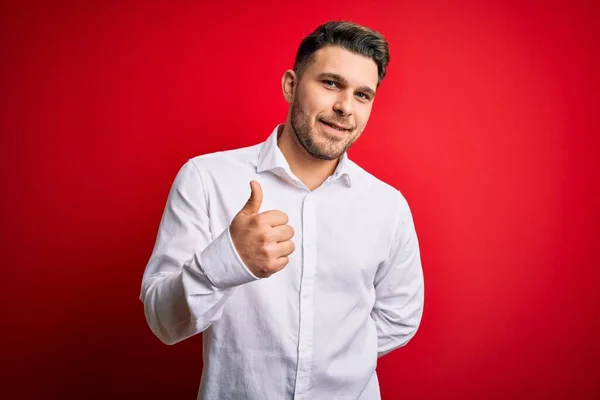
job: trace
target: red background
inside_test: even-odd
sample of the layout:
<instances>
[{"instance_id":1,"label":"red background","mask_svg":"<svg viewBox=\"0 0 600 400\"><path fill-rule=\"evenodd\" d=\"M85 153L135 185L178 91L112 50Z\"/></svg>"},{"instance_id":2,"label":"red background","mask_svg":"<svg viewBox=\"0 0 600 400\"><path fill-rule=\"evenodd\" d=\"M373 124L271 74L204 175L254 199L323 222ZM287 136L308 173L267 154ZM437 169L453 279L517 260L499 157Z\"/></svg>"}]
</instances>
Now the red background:
<instances>
[{"instance_id":1,"label":"red background","mask_svg":"<svg viewBox=\"0 0 600 400\"><path fill-rule=\"evenodd\" d=\"M380 178L400 189L411 203L420 238L426 281L426 307L421 329L410 345L380 360L379 371L384 399L560 399L600 399L600 304L599 83L600 15L595 4L567 2L524 6L516 2L372 2L251 2L89 2L49 5L18 2L0 11L1 232L2 398L61 397L195 398L201 371L200 335L171 347L161 344L147 328L138 296L143 269L151 251L168 190L179 167L193 155L258 143L284 118L287 110L279 85L284 70L291 66L299 40L327 19L351 19L376 28L387 36L393 53L389 73L381 87L367 131L349 153L353 159Z\"/></svg>"}]
</instances>

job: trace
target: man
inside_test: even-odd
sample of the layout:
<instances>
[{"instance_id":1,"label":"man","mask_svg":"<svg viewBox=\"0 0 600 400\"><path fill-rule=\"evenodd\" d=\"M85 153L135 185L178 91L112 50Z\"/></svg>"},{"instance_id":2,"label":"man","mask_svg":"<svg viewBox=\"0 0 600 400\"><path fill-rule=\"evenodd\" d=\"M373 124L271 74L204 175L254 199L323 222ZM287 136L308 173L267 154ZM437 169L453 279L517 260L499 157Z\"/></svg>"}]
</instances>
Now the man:
<instances>
[{"instance_id":1,"label":"man","mask_svg":"<svg viewBox=\"0 0 600 400\"><path fill-rule=\"evenodd\" d=\"M290 106L285 124L277 125L266 141L253 146L198 156L185 163L175 178L160 225L156 244L143 276L141 295L147 320L154 334L166 344L173 344L202 332L204 366L198 397L208 399L324 399L380 399L376 367L378 358L407 343L416 333L423 311L424 287L418 242L409 206L399 191L379 180L348 159L346 151L360 136L368 121L377 89L384 77L389 57L388 45L380 34L350 22L330 22L319 27L300 44L293 70L286 71L282 79L283 96Z\"/></svg>"}]
</instances>

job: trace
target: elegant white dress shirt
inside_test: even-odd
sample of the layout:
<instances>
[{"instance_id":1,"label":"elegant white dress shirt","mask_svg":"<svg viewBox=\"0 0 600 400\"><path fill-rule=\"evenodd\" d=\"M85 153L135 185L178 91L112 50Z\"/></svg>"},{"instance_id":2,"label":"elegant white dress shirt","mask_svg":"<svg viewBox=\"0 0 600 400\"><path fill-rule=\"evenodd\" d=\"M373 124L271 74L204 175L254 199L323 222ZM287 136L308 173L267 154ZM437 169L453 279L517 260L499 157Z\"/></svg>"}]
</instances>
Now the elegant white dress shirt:
<instances>
[{"instance_id":1,"label":"elegant white dress shirt","mask_svg":"<svg viewBox=\"0 0 600 400\"><path fill-rule=\"evenodd\" d=\"M253 146L197 156L188 160L175 177L161 221L156 243L144 273L140 295L149 327L160 340L167 344L174 344L203 331L203 368L198 395L198 399L302 400L381 399L376 367L378 357L406 344L416 333L423 313L424 283L418 241L410 209L403 195L396 189L366 172L344 154L335 172L316 190L310 191L292 172L277 144L278 125L264 142ZM296 247L284 269L268 278L259 279L245 266L233 244L228 227L233 218L249 199L251 179L262 185L263 201L260 212L276 209L286 213L295 232L293 239Z\"/></svg>"}]
</instances>

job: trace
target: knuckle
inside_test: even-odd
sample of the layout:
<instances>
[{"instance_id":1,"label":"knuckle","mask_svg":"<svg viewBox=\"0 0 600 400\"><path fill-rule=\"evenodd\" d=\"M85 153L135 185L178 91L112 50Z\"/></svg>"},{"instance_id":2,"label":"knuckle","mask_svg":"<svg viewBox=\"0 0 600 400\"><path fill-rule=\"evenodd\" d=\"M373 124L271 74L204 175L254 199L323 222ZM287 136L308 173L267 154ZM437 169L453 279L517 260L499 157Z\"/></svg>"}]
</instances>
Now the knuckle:
<instances>
[{"instance_id":1,"label":"knuckle","mask_svg":"<svg viewBox=\"0 0 600 400\"><path fill-rule=\"evenodd\" d=\"M262 243L258 250L261 257L268 259L270 252L269 248L263 244Z\"/></svg>"},{"instance_id":2,"label":"knuckle","mask_svg":"<svg viewBox=\"0 0 600 400\"><path fill-rule=\"evenodd\" d=\"M270 275L271 272L269 267L266 265L262 267L261 270L262 275L266 277Z\"/></svg>"},{"instance_id":3,"label":"knuckle","mask_svg":"<svg viewBox=\"0 0 600 400\"><path fill-rule=\"evenodd\" d=\"M266 245L268 243L268 239L267 235L264 231L260 230L259 231L255 231L254 236L256 242L259 248L260 247L262 251L263 249Z\"/></svg>"},{"instance_id":4,"label":"knuckle","mask_svg":"<svg viewBox=\"0 0 600 400\"><path fill-rule=\"evenodd\" d=\"M258 235L255 239L256 240L256 244L260 253L260 254L264 254L265 250L265 241L262 235Z\"/></svg>"},{"instance_id":5,"label":"knuckle","mask_svg":"<svg viewBox=\"0 0 600 400\"><path fill-rule=\"evenodd\" d=\"M267 231L263 232L263 236L265 240L265 243L270 243L276 241L276 232L273 230L265 230Z\"/></svg>"},{"instance_id":6,"label":"knuckle","mask_svg":"<svg viewBox=\"0 0 600 400\"><path fill-rule=\"evenodd\" d=\"M261 247L261 254L267 261L271 259L272 252L272 248L265 242Z\"/></svg>"}]
</instances>

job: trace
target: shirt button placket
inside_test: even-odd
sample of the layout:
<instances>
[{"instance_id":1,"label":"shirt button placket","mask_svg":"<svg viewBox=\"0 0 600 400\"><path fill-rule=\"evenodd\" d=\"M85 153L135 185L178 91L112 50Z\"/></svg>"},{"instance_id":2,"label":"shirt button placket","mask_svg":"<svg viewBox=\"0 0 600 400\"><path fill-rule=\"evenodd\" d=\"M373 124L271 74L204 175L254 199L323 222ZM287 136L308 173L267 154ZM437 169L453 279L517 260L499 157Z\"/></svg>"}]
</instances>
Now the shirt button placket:
<instances>
[{"instance_id":1,"label":"shirt button placket","mask_svg":"<svg viewBox=\"0 0 600 400\"><path fill-rule=\"evenodd\" d=\"M300 322L299 345L299 353L295 392L295 399L300 399L309 398L310 374L312 366L313 338L313 328L314 312L312 291L313 291L316 266L316 204L313 192L307 195L304 202L302 215L303 225L303 256L302 275L300 289Z\"/></svg>"}]
</instances>

